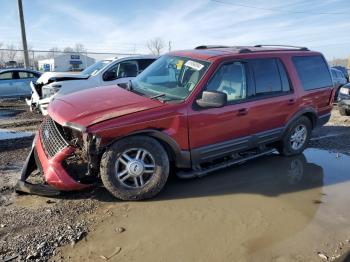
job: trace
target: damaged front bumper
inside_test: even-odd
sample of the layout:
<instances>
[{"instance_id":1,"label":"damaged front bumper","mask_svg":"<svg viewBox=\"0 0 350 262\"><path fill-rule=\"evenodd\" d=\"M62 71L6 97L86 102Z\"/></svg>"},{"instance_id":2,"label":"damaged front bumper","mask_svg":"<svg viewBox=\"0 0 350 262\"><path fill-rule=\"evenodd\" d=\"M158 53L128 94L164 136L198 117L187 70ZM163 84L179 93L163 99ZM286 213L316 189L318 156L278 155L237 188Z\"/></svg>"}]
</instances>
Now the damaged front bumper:
<instances>
[{"instance_id":1,"label":"damaged front bumper","mask_svg":"<svg viewBox=\"0 0 350 262\"><path fill-rule=\"evenodd\" d=\"M75 152L75 148L71 146L68 146L50 158L46 154L41 141L40 131L35 138L33 144L31 151L23 167L20 180L16 183L15 191L19 193L26 193L50 196L57 195L62 191L70 191L87 189L93 186L93 184L85 184L77 181L68 174L63 165L63 160L69 157ZM35 169L39 171L48 185L32 184L26 181Z\"/></svg>"},{"instance_id":2,"label":"damaged front bumper","mask_svg":"<svg viewBox=\"0 0 350 262\"><path fill-rule=\"evenodd\" d=\"M28 106L29 106L31 111L35 112L39 112L44 115L47 115L48 113L48 107L49 103L53 100L54 95L51 96L46 98L41 98L41 96L37 90L43 88L40 86L36 87L36 86L37 85L32 82L30 82L30 84L32 91L32 95L30 99L26 99L26 102Z\"/></svg>"}]
</instances>

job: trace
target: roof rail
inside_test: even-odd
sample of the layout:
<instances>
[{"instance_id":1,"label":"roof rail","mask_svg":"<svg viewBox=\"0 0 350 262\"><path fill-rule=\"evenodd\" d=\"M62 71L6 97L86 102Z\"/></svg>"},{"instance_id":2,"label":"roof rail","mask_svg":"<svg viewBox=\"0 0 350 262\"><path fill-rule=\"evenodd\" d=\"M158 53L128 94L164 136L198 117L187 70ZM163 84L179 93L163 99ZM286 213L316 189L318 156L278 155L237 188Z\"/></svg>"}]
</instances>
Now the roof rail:
<instances>
[{"instance_id":1,"label":"roof rail","mask_svg":"<svg viewBox=\"0 0 350 262\"><path fill-rule=\"evenodd\" d=\"M231 46L217 45L203 45L195 47L195 49L204 49L219 48L228 48Z\"/></svg>"},{"instance_id":2,"label":"roof rail","mask_svg":"<svg viewBox=\"0 0 350 262\"><path fill-rule=\"evenodd\" d=\"M289 45L264 45L258 44L260 45L256 45L253 47L284 47L296 49L303 51L308 51L310 50L306 47L297 46Z\"/></svg>"},{"instance_id":3,"label":"roof rail","mask_svg":"<svg viewBox=\"0 0 350 262\"><path fill-rule=\"evenodd\" d=\"M237 49L239 53L247 53L252 52L249 48L241 46L231 46L215 45L201 45L203 46L198 46L194 48L197 49L210 49L227 48L233 48Z\"/></svg>"}]
</instances>

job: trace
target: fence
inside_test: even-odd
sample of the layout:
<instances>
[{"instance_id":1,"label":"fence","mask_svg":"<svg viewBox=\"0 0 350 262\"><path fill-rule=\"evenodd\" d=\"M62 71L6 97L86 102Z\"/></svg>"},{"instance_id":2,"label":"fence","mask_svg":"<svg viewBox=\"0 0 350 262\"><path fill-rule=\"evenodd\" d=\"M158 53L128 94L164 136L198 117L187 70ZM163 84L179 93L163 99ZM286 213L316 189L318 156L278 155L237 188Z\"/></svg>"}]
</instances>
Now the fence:
<instances>
[{"instance_id":1,"label":"fence","mask_svg":"<svg viewBox=\"0 0 350 262\"><path fill-rule=\"evenodd\" d=\"M49 59L55 60L63 56L68 56L68 59L70 62L68 66L72 70L76 69L81 70L93 63L93 62L113 57L118 57L118 58L127 56L138 55L133 53L118 53L104 52L106 53L87 51L69 51L69 52L49 50L29 50L29 66L31 69L43 71L63 71L58 68L51 68L48 70L42 66L46 61L49 65ZM0 68L11 68L16 67L20 68L24 66L23 50L19 49L0 49Z\"/></svg>"}]
</instances>

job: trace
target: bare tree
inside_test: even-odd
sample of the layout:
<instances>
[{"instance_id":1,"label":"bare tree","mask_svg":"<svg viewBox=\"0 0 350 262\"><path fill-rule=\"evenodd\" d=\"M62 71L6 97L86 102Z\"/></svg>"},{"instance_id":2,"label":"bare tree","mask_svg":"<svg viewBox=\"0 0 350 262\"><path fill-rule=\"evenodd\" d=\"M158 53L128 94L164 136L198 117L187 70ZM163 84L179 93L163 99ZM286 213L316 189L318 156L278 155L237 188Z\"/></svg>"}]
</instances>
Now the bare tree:
<instances>
[{"instance_id":1,"label":"bare tree","mask_svg":"<svg viewBox=\"0 0 350 262\"><path fill-rule=\"evenodd\" d=\"M149 40L146 45L150 52L155 55L160 55L162 51L165 47L164 41L159 37L156 37L156 38Z\"/></svg>"},{"instance_id":2,"label":"bare tree","mask_svg":"<svg viewBox=\"0 0 350 262\"><path fill-rule=\"evenodd\" d=\"M74 47L74 51L79 53L83 52L86 52L86 50L83 44L79 43L76 43Z\"/></svg>"},{"instance_id":3,"label":"bare tree","mask_svg":"<svg viewBox=\"0 0 350 262\"><path fill-rule=\"evenodd\" d=\"M16 49L15 45L11 44L12 45L8 45L7 44L6 49L9 49L6 52L6 57L8 61L14 61L16 57L17 53L17 47Z\"/></svg>"},{"instance_id":4,"label":"bare tree","mask_svg":"<svg viewBox=\"0 0 350 262\"><path fill-rule=\"evenodd\" d=\"M74 52L73 48L68 46L69 47L65 47L63 50L63 52L68 52L69 53L70 52Z\"/></svg>"},{"instance_id":5,"label":"bare tree","mask_svg":"<svg viewBox=\"0 0 350 262\"><path fill-rule=\"evenodd\" d=\"M55 57L55 53L61 52L61 50L57 47L53 47L48 50L49 51L47 55L48 58L53 58Z\"/></svg>"}]
</instances>

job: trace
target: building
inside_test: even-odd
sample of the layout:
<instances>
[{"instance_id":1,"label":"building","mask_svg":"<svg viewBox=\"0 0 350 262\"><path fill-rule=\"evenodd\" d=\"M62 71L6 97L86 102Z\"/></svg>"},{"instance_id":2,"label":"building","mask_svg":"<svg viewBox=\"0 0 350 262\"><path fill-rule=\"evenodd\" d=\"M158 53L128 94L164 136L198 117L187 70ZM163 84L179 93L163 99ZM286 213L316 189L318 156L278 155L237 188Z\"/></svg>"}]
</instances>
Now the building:
<instances>
[{"instance_id":1,"label":"building","mask_svg":"<svg viewBox=\"0 0 350 262\"><path fill-rule=\"evenodd\" d=\"M65 54L59 55L53 58L46 59L40 60L38 62L38 69L41 71L55 71L59 72L74 71L80 71L91 65L95 63L95 59L82 54L76 53L78 54Z\"/></svg>"}]
</instances>

